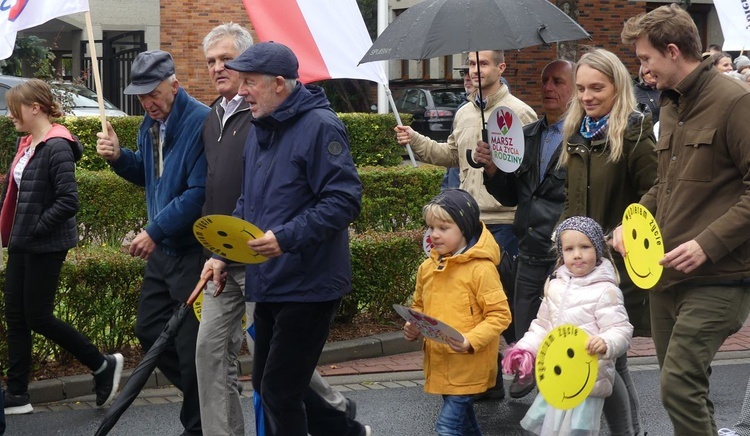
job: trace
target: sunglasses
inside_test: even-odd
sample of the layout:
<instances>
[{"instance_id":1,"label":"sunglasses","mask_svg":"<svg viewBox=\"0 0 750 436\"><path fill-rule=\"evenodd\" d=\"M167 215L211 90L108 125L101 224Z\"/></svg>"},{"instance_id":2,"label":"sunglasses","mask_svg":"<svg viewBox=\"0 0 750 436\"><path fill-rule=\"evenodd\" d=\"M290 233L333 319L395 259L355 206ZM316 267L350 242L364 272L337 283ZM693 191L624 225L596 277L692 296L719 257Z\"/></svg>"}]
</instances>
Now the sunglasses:
<instances>
[{"instance_id":1,"label":"sunglasses","mask_svg":"<svg viewBox=\"0 0 750 436\"><path fill-rule=\"evenodd\" d=\"M459 70L459 74L461 78L465 77L469 72L467 68L466 70Z\"/></svg>"}]
</instances>

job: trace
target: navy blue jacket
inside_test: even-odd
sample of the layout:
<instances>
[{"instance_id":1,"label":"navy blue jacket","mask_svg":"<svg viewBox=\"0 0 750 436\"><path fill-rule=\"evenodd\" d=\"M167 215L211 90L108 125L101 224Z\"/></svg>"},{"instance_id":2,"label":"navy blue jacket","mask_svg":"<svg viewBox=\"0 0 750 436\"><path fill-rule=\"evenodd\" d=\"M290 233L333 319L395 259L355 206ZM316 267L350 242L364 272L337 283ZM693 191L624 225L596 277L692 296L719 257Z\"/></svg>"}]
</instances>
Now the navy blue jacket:
<instances>
[{"instance_id":1,"label":"navy blue jacket","mask_svg":"<svg viewBox=\"0 0 750 436\"><path fill-rule=\"evenodd\" d=\"M149 129L158 122L146 114L140 126L137 139L138 151L122 148L120 157L110 164L116 173L136 185L145 186L148 218L148 226L144 229L166 254L175 256L202 250L192 231L193 223L200 217L205 195L206 162L201 134L203 123L209 110L207 106L188 95L186 91L180 87L173 103L167 122L163 152L164 169L160 178L155 177L154 166L153 145Z\"/></svg>"},{"instance_id":2,"label":"navy blue jacket","mask_svg":"<svg viewBox=\"0 0 750 436\"><path fill-rule=\"evenodd\" d=\"M349 224L360 214L362 187L350 153L348 137L344 126L333 111L322 89L316 86L303 87L299 84L271 115L253 121L255 128L251 129L245 148L242 192L233 215L253 223L264 232L270 229L275 235L283 254L260 264L247 266L246 283L246 299L258 302L324 302L339 298L351 290L351 268L348 233Z\"/></svg>"}]
</instances>

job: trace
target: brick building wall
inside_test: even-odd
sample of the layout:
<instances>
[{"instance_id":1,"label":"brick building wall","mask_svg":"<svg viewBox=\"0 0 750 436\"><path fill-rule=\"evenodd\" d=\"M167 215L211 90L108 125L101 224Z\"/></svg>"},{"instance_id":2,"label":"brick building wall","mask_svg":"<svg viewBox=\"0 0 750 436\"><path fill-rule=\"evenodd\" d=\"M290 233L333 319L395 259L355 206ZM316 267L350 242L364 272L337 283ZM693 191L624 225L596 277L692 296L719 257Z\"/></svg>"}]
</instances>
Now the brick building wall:
<instances>
[{"instance_id":1,"label":"brick building wall","mask_svg":"<svg viewBox=\"0 0 750 436\"><path fill-rule=\"evenodd\" d=\"M161 49L171 52L175 60L177 78L190 94L208 104L216 97L213 87L210 83L201 45L203 37L216 25L231 21L248 27L256 39L242 2L235 0L215 0L211 2L192 0L161 0ZM592 36L592 41L579 41L578 56L583 45L603 47L618 54L634 76L637 72L638 64L631 47L623 46L619 37L625 19L645 11L646 2L633 2L625 0L591 0L577 2L578 21ZM511 86L512 92L533 107L537 112L541 112L540 85L540 73L544 65L557 57L557 43L548 47L534 47L506 53L507 68L505 75Z\"/></svg>"},{"instance_id":2,"label":"brick building wall","mask_svg":"<svg viewBox=\"0 0 750 436\"><path fill-rule=\"evenodd\" d=\"M634 54L632 47L627 47L622 44L620 34L624 21L631 17L646 11L645 2L633 2L622 0L599 0L595 1L577 1L578 23L592 35L592 40L588 41L584 40L578 41L578 55L576 59L582 54L581 48L585 45L604 48L617 54L633 76L637 75L639 64ZM540 93L541 82L540 77L542 68L549 62L557 57L557 44L553 44L548 48L536 47L524 49L519 52L506 52L506 62L508 66L505 75L511 86L511 91L539 113L542 111Z\"/></svg>"},{"instance_id":3,"label":"brick building wall","mask_svg":"<svg viewBox=\"0 0 750 436\"><path fill-rule=\"evenodd\" d=\"M210 83L202 47L202 41L205 35L215 26L230 21L246 26L256 38L251 28L249 19L242 2L238 0L214 0L210 2L191 0L161 0L160 11L161 15L160 48L171 53L175 61L176 75L180 84L192 95L208 105L217 97L214 87Z\"/></svg>"}]
</instances>

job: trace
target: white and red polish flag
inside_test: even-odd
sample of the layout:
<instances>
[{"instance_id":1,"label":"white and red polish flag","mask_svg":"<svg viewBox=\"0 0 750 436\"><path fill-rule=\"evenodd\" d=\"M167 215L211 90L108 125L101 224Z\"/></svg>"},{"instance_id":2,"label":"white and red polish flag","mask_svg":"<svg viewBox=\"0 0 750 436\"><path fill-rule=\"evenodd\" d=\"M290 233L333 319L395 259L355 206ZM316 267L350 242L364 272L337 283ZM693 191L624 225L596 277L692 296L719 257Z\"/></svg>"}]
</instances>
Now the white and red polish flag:
<instances>
[{"instance_id":1,"label":"white and red polish flag","mask_svg":"<svg viewBox=\"0 0 750 436\"><path fill-rule=\"evenodd\" d=\"M334 78L364 79L387 85L383 63L375 62L357 65L372 44L360 11L355 0L242 0L259 39L263 41L274 41L288 46L295 54L299 61L300 82L307 83Z\"/></svg>"},{"instance_id":2,"label":"white and red polish flag","mask_svg":"<svg viewBox=\"0 0 750 436\"><path fill-rule=\"evenodd\" d=\"M8 58L12 55L15 45L16 34L19 31L37 26L55 18L89 10L88 0L0 0L0 60Z\"/></svg>"}]
</instances>

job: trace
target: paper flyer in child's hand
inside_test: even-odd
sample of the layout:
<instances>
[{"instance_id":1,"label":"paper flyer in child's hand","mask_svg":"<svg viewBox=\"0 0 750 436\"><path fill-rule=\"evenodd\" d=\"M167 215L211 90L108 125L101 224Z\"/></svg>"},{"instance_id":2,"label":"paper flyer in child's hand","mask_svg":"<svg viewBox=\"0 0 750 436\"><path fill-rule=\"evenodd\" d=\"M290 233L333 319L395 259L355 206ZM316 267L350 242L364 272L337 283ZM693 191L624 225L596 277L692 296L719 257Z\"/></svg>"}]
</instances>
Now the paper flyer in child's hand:
<instances>
[{"instance_id":1,"label":"paper flyer in child's hand","mask_svg":"<svg viewBox=\"0 0 750 436\"><path fill-rule=\"evenodd\" d=\"M622 237L626 252L624 261L628 274L635 285L642 289L651 289L659 280L663 271L663 266L658 263L666 255L660 230L653 215L643 206L637 203L633 203L627 207L623 215L622 224L623 228Z\"/></svg>"},{"instance_id":2,"label":"paper flyer in child's hand","mask_svg":"<svg viewBox=\"0 0 750 436\"><path fill-rule=\"evenodd\" d=\"M598 356L589 354L585 347L589 335L583 330L571 324L566 324L554 328L545 338L536 357L535 368L535 377L539 391L550 406L560 410L566 410L574 408L583 402L591 392L597 379L598 367Z\"/></svg>"},{"instance_id":3,"label":"paper flyer in child's hand","mask_svg":"<svg viewBox=\"0 0 750 436\"><path fill-rule=\"evenodd\" d=\"M207 215L197 220L193 226L194 235L203 246L212 252L232 261L247 264L255 264L264 262L268 259L246 246L249 239L257 239L264 236L264 232L254 225L241 219L227 215Z\"/></svg>"},{"instance_id":4,"label":"paper flyer in child's hand","mask_svg":"<svg viewBox=\"0 0 750 436\"><path fill-rule=\"evenodd\" d=\"M394 310L403 318L407 321L415 325L426 338L447 344L447 338L451 338L463 342L464 336L452 327L434 318L422 313L401 305L393 304Z\"/></svg>"}]
</instances>

